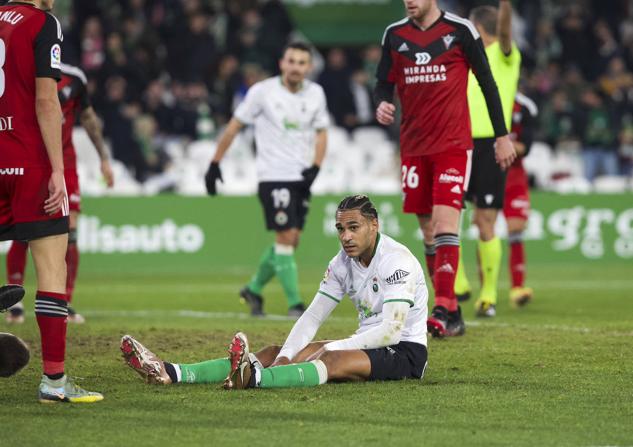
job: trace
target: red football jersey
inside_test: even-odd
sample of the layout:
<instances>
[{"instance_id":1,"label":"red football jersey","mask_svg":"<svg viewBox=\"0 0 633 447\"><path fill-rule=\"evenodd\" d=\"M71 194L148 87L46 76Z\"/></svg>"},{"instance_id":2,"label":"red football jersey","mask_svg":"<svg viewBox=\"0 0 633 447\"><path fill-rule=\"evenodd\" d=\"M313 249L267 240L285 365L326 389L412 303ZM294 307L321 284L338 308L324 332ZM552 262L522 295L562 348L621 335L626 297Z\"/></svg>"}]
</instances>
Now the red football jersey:
<instances>
[{"instance_id":1,"label":"red football jersey","mask_svg":"<svg viewBox=\"0 0 633 447\"><path fill-rule=\"evenodd\" d=\"M513 109L511 135L512 139L520 142L524 144L526 148L526 153L521 157L517 157L513 163L513 166L522 165L522 160L528 153L533 142L536 120L538 113L538 109L536 105L530 98L519 92L516 96Z\"/></svg>"},{"instance_id":2,"label":"red football jersey","mask_svg":"<svg viewBox=\"0 0 633 447\"><path fill-rule=\"evenodd\" d=\"M40 77L60 78L62 32L60 24L54 16L29 4L21 3L11 3L0 8L0 168L46 166L50 165L45 146L40 132L35 109L35 78Z\"/></svg>"},{"instance_id":3,"label":"red football jersey","mask_svg":"<svg viewBox=\"0 0 633 447\"><path fill-rule=\"evenodd\" d=\"M442 152L465 151L473 147L467 96L467 89L469 70L473 70L481 84L485 80L492 102L487 105L494 108L493 115L500 115L493 121L502 134L505 129L498 93L487 60L482 42L474 25L470 21L443 11L441 17L427 29L422 29L408 17L387 27L382 40L382 57L377 70L377 78L379 82L395 84L402 107L402 114L400 139L402 156L414 156L429 155Z\"/></svg>"},{"instance_id":4,"label":"red football jersey","mask_svg":"<svg viewBox=\"0 0 633 447\"><path fill-rule=\"evenodd\" d=\"M81 69L67 64L61 64L61 79L58 85L58 92L63 115L62 133L62 137L64 164L65 169L76 169L76 155L72 137L73 130L76 120L77 115L87 108L91 106L86 88L87 82L87 78Z\"/></svg>"}]
</instances>

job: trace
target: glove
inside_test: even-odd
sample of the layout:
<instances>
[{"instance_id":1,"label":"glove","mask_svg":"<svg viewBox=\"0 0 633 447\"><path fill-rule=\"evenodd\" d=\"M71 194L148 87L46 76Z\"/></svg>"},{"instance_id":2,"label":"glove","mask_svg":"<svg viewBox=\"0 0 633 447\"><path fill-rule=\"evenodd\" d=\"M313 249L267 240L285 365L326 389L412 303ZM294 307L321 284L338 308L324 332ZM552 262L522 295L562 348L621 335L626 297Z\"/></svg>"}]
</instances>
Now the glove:
<instances>
[{"instance_id":1,"label":"glove","mask_svg":"<svg viewBox=\"0 0 633 447\"><path fill-rule=\"evenodd\" d=\"M320 167L316 165L312 165L311 167L303 170L302 172L303 180L305 186L308 191L315 180L320 170Z\"/></svg>"},{"instance_id":2,"label":"glove","mask_svg":"<svg viewBox=\"0 0 633 447\"><path fill-rule=\"evenodd\" d=\"M214 196L217 194L216 185L217 180L223 182L222 174L218 162L211 162L211 163L205 175L205 183L207 191L209 195Z\"/></svg>"}]
</instances>

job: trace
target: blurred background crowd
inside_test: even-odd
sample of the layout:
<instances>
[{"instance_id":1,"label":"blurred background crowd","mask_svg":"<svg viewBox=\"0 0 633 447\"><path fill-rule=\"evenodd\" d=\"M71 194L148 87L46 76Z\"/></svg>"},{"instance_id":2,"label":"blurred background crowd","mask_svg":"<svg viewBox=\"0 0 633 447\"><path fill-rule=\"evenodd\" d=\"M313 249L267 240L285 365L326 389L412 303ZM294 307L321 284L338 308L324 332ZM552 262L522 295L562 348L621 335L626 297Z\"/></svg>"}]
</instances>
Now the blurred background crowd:
<instances>
[{"instance_id":1,"label":"blurred background crowd","mask_svg":"<svg viewBox=\"0 0 633 447\"><path fill-rule=\"evenodd\" d=\"M80 66L88 75L91 98L100 117L114 157L125 164L139 183L165 171L173 160L169 144L175 142L185 147L191 142L213 140L252 83L277 73L277 61L288 39L302 39L283 1L273 0L57 0L55 9L64 29L63 57L66 63ZM535 100L540 110L540 124L537 139L547 145L553 154L565 153L578 162L578 173L591 183L599 175L631 177L633 162L633 0L514 0L514 35L523 55L522 91ZM318 47L314 77L325 89L330 111L336 126L350 133L360 127L375 126L372 91L375 71L380 55L379 36L374 43L363 46L338 46ZM442 7L466 17L473 6L497 3L480 0L439 0ZM391 129L390 141L397 141L397 129Z\"/></svg>"}]
</instances>

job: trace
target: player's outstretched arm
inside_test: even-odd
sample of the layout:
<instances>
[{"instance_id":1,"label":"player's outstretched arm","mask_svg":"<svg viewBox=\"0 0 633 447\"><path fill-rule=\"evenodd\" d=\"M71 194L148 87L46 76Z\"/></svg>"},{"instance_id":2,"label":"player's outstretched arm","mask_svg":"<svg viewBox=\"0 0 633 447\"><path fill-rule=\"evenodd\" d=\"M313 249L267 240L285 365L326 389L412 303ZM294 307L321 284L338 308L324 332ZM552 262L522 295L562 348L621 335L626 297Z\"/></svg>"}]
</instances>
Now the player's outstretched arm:
<instances>
[{"instance_id":1,"label":"player's outstretched arm","mask_svg":"<svg viewBox=\"0 0 633 447\"><path fill-rule=\"evenodd\" d=\"M505 55L509 55L512 50L512 6L510 0L500 0L499 3L497 26L497 35L500 46Z\"/></svg>"},{"instance_id":2,"label":"player's outstretched arm","mask_svg":"<svg viewBox=\"0 0 633 447\"><path fill-rule=\"evenodd\" d=\"M64 171L61 134L62 120L62 114L57 92L56 80L48 77L36 77L36 99L35 104L36 114L40 130L46 149L52 170L48 186L49 190L49 198L45 201L44 211L50 214L58 212L62 207L66 196L64 178Z\"/></svg>"},{"instance_id":3,"label":"player's outstretched arm","mask_svg":"<svg viewBox=\"0 0 633 447\"><path fill-rule=\"evenodd\" d=\"M111 188L114 183L114 178L110 162L109 151L105 145L102 131L102 127L100 122L93 107L89 106L83 110L80 115L80 122L86 131L100 158L101 162L101 172L108 187Z\"/></svg>"},{"instance_id":4,"label":"player's outstretched arm","mask_svg":"<svg viewBox=\"0 0 633 447\"><path fill-rule=\"evenodd\" d=\"M318 292L310 305L298 320L293 327L273 364L275 366L287 364L304 348L312 341L322 323L326 320L338 303L334 300Z\"/></svg>"},{"instance_id":5,"label":"player's outstretched arm","mask_svg":"<svg viewBox=\"0 0 633 447\"><path fill-rule=\"evenodd\" d=\"M216 183L223 180L219 164L235 138L242 128L244 124L234 117L232 117L218 141L215 154L205 175L205 183L208 194L213 196L217 194Z\"/></svg>"}]
</instances>

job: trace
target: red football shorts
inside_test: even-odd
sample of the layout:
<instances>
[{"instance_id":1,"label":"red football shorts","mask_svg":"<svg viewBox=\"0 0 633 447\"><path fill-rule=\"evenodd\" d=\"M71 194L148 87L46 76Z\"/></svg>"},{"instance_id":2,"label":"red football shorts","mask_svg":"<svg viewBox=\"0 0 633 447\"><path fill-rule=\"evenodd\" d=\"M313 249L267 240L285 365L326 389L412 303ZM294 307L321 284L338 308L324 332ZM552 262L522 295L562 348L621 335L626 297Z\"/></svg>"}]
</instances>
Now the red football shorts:
<instances>
[{"instance_id":1,"label":"red football shorts","mask_svg":"<svg viewBox=\"0 0 633 447\"><path fill-rule=\"evenodd\" d=\"M528 178L521 161L513 164L509 169L507 175L503 208L503 212L506 219L511 218L528 219L530 208Z\"/></svg>"},{"instance_id":2,"label":"red football shorts","mask_svg":"<svg viewBox=\"0 0 633 447\"><path fill-rule=\"evenodd\" d=\"M81 201L79 181L77 171L76 169L65 169L64 174L68 198L69 200L69 207L70 211L80 212L81 208Z\"/></svg>"},{"instance_id":3,"label":"red football shorts","mask_svg":"<svg viewBox=\"0 0 633 447\"><path fill-rule=\"evenodd\" d=\"M45 202L49 195L48 187L51 171L49 167L33 167L29 168L0 168L0 240L30 240L52 235L68 233L68 217L69 212L68 199L66 198L62 209L53 215L48 215L44 210Z\"/></svg>"},{"instance_id":4,"label":"red football shorts","mask_svg":"<svg viewBox=\"0 0 633 447\"><path fill-rule=\"evenodd\" d=\"M402 157L402 172L403 212L408 213L430 215L434 205L445 205L461 210L464 192L469 182L472 150L453 153L440 153L423 156Z\"/></svg>"}]
</instances>

